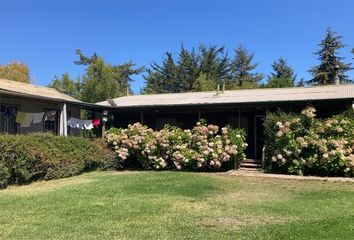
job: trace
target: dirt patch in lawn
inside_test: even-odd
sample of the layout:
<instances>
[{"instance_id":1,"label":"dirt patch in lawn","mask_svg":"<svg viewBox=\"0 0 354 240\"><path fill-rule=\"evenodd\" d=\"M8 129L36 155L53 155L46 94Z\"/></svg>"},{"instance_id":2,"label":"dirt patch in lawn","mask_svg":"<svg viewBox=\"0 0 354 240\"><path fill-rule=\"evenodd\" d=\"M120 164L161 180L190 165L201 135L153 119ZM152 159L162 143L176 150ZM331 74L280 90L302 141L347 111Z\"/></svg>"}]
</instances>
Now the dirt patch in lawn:
<instances>
[{"instance_id":1,"label":"dirt patch in lawn","mask_svg":"<svg viewBox=\"0 0 354 240\"><path fill-rule=\"evenodd\" d=\"M278 217L269 217L249 216L250 217L244 216L239 216L237 217L222 217L203 219L205 220L200 221L200 225L203 227L210 228L227 226L238 227L243 227L248 226L265 224L272 223L282 223L287 222L291 219L282 218Z\"/></svg>"}]
</instances>

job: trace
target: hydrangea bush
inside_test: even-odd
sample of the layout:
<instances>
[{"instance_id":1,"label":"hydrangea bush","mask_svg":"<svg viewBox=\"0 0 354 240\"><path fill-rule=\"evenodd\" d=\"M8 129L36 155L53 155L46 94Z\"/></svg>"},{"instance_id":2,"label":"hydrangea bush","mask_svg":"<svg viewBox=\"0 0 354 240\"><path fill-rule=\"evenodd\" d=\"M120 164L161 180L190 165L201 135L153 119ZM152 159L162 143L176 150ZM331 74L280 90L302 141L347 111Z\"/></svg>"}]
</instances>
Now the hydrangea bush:
<instances>
[{"instance_id":1,"label":"hydrangea bush","mask_svg":"<svg viewBox=\"0 0 354 240\"><path fill-rule=\"evenodd\" d=\"M347 114L338 115L327 119L316 119L316 109L312 107L307 107L302 111L300 115L280 113L268 113L265 122L266 151L268 164L271 170L292 174L307 175L336 176L354 176L354 119Z\"/></svg>"},{"instance_id":2,"label":"hydrangea bush","mask_svg":"<svg viewBox=\"0 0 354 240\"><path fill-rule=\"evenodd\" d=\"M241 160L245 158L244 150L248 146L245 142L245 131L238 129L233 129L229 127L225 127L221 129L215 125L208 125L199 123L192 129L183 130L183 129L166 125L164 129L159 131L155 131L139 123L130 125L125 129L118 129L114 128L109 130L106 135L107 143L116 154L116 159L120 164L121 167L127 168L132 167L136 168L161 170L164 169L212 171L229 169L239 164Z\"/></svg>"}]
</instances>

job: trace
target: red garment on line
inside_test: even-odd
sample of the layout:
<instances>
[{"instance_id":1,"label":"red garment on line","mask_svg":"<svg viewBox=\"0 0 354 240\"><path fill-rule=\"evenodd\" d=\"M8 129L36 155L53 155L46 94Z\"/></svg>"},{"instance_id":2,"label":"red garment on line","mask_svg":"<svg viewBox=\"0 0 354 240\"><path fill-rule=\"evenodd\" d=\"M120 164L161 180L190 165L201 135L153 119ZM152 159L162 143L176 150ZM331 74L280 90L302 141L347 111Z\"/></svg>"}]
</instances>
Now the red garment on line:
<instances>
[{"instance_id":1,"label":"red garment on line","mask_svg":"<svg viewBox=\"0 0 354 240\"><path fill-rule=\"evenodd\" d=\"M92 119L92 123L94 127L96 127L100 125L101 121L99 118L95 118L97 119Z\"/></svg>"}]
</instances>

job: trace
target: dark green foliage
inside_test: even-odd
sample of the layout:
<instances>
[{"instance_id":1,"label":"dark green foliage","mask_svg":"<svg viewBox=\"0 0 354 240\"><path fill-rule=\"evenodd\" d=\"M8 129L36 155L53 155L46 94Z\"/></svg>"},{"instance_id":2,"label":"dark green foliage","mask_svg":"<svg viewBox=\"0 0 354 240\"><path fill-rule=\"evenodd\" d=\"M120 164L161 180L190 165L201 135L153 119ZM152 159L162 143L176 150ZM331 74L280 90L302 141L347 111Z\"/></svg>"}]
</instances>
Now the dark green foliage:
<instances>
[{"instance_id":1,"label":"dark green foliage","mask_svg":"<svg viewBox=\"0 0 354 240\"><path fill-rule=\"evenodd\" d=\"M50 87L57 89L58 91L63 93L74 97L79 99L81 98L80 94L81 90L81 84L80 79L75 80L71 79L68 73L64 73L61 78L59 78L56 76L55 76L53 81L47 86Z\"/></svg>"},{"instance_id":2,"label":"dark green foliage","mask_svg":"<svg viewBox=\"0 0 354 240\"><path fill-rule=\"evenodd\" d=\"M216 90L218 84L226 83L226 89L251 88L258 87L259 81L263 78L262 74L254 72L257 64L253 62L254 54L250 54L247 49L241 46L235 50L235 56L233 60L230 60L225 51L224 47L211 46L207 47L201 44L196 52L193 48L190 52L182 46L177 58L174 58L172 53L167 52L161 65L155 63L151 64L145 77L146 85L142 92L147 93L167 93L178 92L201 91L211 91Z\"/></svg>"},{"instance_id":3,"label":"dark green foliage","mask_svg":"<svg viewBox=\"0 0 354 240\"><path fill-rule=\"evenodd\" d=\"M263 79L263 74L253 72L257 66L257 63L253 63L254 53L250 54L245 47L242 45L235 49L235 57L231 64L231 68L232 76L231 81L227 81L227 89L246 88L252 88L257 87L259 82Z\"/></svg>"},{"instance_id":4,"label":"dark green foliage","mask_svg":"<svg viewBox=\"0 0 354 240\"><path fill-rule=\"evenodd\" d=\"M131 62L128 62L121 65L113 65L105 62L103 58L99 57L95 54L91 57L85 57L80 51L76 53L80 56L80 61L77 61L76 64L88 66L82 79L81 100L88 102L97 102L118 97L127 94L127 92L131 92L130 85L132 81L131 76L142 72L144 68L134 68L135 64Z\"/></svg>"},{"instance_id":5,"label":"dark green foliage","mask_svg":"<svg viewBox=\"0 0 354 240\"><path fill-rule=\"evenodd\" d=\"M9 184L21 184L40 179L54 179L76 175L89 170L97 168L109 167L114 158L113 154L105 148L105 143L101 140L92 141L79 137L70 137L66 138L49 134L31 134L27 135L0 135L0 187L5 187Z\"/></svg>"},{"instance_id":6,"label":"dark green foliage","mask_svg":"<svg viewBox=\"0 0 354 240\"><path fill-rule=\"evenodd\" d=\"M323 85L334 84L334 79L338 71L338 76L341 83L346 83L351 82L347 77L346 72L351 70L350 65L343 62L343 57L338 56L338 50L342 49L344 46L342 43L342 36L339 36L329 28L326 31L326 35L319 45L320 46L320 50L314 54L318 56L320 64L311 68L309 72L313 75L313 79L309 80L307 83L311 85Z\"/></svg>"},{"instance_id":7,"label":"dark green foliage","mask_svg":"<svg viewBox=\"0 0 354 240\"><path fill-rule=\"evenodd\" d=\"M104 59L95 53L90 57L85 56L79 49L75 51L81 60L75 61L75 64L84 66L86 67L85 72L82 77L72 81L67 74L63 74L62 79L55 78L49 86L55 88L62 92L86 102L93 102L93 103L122 96L132 92L130 85L133 80L131 76L141 73L145 68L135 68L135 64L130 61L119 65L115 65L108 63L106 63Z\"/></svg>"},{"instance_id":8,"label":"dark green foliage","mask_svg":"<svg viewBox=\"0 0 354 240\"><path fill-rule=\"evenodd\" d=\"M144 77L146 81L146 85L143 90L144 93L166 93L179 92L198 91L215 90L217 84L220 84L230 78L230 71L228 58L223 47L212 46L208 47L200 45L197 52L193 49L190 51L186 49L182 46L177 58L174 58L173 54L169 52L166 53L161 65L154 62L147 71L147 75Z\"/></svg>"},{"instance_id":9,"label":"dark green foliage","mask_svg":"<svg viewBox=\"0 0 354 240\"><path fill-rule=\"evenodd\" d=\"M283 58L279 58L278 60L273 62L272 67L274 72L272 72L270 76L268 78L267 87L272 88L274 88L293 87L295 82L296 77L294 74L294 70L290 67L287 65L287 61Z\"/></svg>"},{"instance_id":10,"label":"dark green foliage","mask_svg":"<svg viewBox=\"0 0 354 240\"><path fill-rule=\"evenodd\" d=\"M340 115L340 116L345 118L354 119L354 110L352 109L347 111L346 111L341 114Z\"/></svg>"},{"instance_id":11,"label":"dark green foliage","mask_svg":"<svg viewBox=\"0 0 354 240\"><path fill-rule=\"evenodd\" d=\"M97 54L95 53L90 57L85 56L80 49L76 49L76 52L75 53L79 56L80 60L79 61L75 61L73 62L77 65L82 65L87 66L93 64L98 58Z\"/></svg>"}]
</instances>

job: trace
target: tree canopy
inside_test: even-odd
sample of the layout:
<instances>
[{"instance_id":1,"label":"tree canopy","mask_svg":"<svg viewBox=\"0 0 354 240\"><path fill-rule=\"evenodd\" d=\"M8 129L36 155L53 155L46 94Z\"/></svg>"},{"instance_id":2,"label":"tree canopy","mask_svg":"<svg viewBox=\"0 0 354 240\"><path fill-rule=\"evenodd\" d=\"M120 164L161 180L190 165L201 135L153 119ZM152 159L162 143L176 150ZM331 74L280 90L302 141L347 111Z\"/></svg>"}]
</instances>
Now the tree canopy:
<instances>
[{"instance_id":1,"label":"tree canopy","mask_svg":"<svg viewBox=\"0 0 354 240\"><path fill-rule=\"evenodd\" d=\"M65 74L62 74L61 78L59 78L56 76L55 75L53 80L48 86L56 89L60 92L67 94L76 98L79 99L81 98L80 93L81 95L81 85L80 78L79 78L76 80L71 79L69 74L67 73L63 73Z\"/></svg>"},{"instance_id":2,"label":"tree canopy","mask_svg":"<svg viewBox=\"0 0 354 240\"><path fill-rule=\"evenodd\" d=\"M103 58L94 53L91 57L85 56L78 48L75 53L79 56L79 60L74 62L77 65L87 66L82 77L75 80L70 79L69 75L63 74L62 79L55 78L50 85L60 91L68 94L86 102L97 102L125 95L132 90L130 85L133 80L132 76L142 72L144 68L135 68L135 64L131 62L124 63L120 65L115 65L105 62Z\"/></svg>"},{"instance_id":3,"label":"tree canopy","mask_svg":"<svg viewBox=\"0 0 354 240\"><path fill-rule=\"evenodd\" d=\"M240 45L239 47L235 49L235 56L231 64L231 70L232 76L231 81L227 83L227 89L244 88L253 88L257 87L259 83L263 78L263 74L255 72L254 71L258 65L258 63L254 63L254 53L250 53L244 46Z\"/></svg>"},{"instance_id":4,"label":"tree canopy","mask_svg":"<svg viewBox=\"0 0 354 240\"><path fill-rule=\"evenodd\" d=\"M330 29L328 28L325 33L325 37L319 45L321 49L315 53L318 57L320 64L311 68L309 71L312 74L313 78L306 83L313 85L323 85L334 84L334 80L337 73L341 83L346 83L350 81L345 73L351 69L349 64L343 62L343 57L338 56L338 50L342 49L344 46L342 42L342 36L338 35Z\"/></svg>"},{"instance_id":5,"label":"tree canopy","mask_svg":"<svg viewBox=\"0 0 354 240\"><path fill-rule=\"evenodd\" d=\"M0 78L15 81L26 83L30 83L31 81L30 75L30 71L29 67L25 64L20 62L15 62L17 61L4 65L0 65Z\"/></svg>"},{"instance_id":6,"label":"tree canopy","mask_svg":"<svg viewBox=\"0 0 354 240\"><path fill-rule=\"evenodd\" d=\"M144 78L146 82L146 85L143 89L143 93L169 93L173 92L204 91L216 89L216 85L225 81L230 78L230 67L229 60L225 51L224 47L210 46L200 45L197 51L195 49L189 50L182 46L176 58L172 53L166 52L161 64L153 63L150 66L147 70L147 74Z\"/></svg>"},{"instance_id":7,"label":"tree canopy","mask_svg":"<svg viewBox=\"0 0 354 240\"><path fill-rule=\"evenodd\" d=\"M287 65L287 61L283 58L279 58L278 60L274 61L272 65L273 71L268 78L267 84L266 86L271 88L275 88L292 87L294 86L296 78L294 71L291 67Z\"/></svg>"},{"instance_id":8,"label":"tree canopy","mask_svg":"<svg viewBox=\"0 0 354 240\"><path fill-rule=\"evenodd\" d=\"M145 85L140 92L145 94L202 91L215 91L218 84L224 84L227 90L246 88L257 88L262 87L277 88L310 85L322 85L333 84L337 73L341 83L351 82L346 74L351 69L351 64L344 62L344 58L339 55L339 50L343 49L342 37L328 28L323 39L319 45L320 49L315 54L320 63L309 70L313 77L309 81L302 78L296 81L295 70L287 64L287 60L281 57L272 63L272 71L268 76L265 82L262 82L264 74L257 71L258 64L255 60L254 52L250 52L247 48L241 45L234 49L233 54L229 56L224 46L213 45L209 46L201 44L196 48L188 49L182 45L177 54L167 51L160 62L153 62L146 68L137 66L131 61L116 65L107 62L100 56L95 53L90 56L84 55L80 49L75 50L78 58L74 63L85 67L83 75L73 81L68 74L63 74L61 78L55 77L50 85L62 92L73 96L81 100L89 102L97 102L125 95L132 92L131 85L133 76L144 72ZM0 77L26 82L29 82L29 71L26 65L19 63L12 63L8 65L0 66ZM354 48L350 51L354 54ZM11 78L11 74L16 75Z\"/></svg>"}]
</instances>

